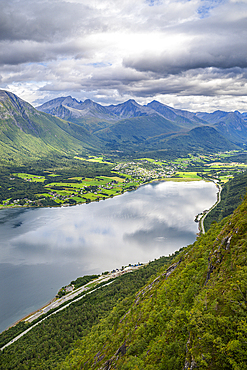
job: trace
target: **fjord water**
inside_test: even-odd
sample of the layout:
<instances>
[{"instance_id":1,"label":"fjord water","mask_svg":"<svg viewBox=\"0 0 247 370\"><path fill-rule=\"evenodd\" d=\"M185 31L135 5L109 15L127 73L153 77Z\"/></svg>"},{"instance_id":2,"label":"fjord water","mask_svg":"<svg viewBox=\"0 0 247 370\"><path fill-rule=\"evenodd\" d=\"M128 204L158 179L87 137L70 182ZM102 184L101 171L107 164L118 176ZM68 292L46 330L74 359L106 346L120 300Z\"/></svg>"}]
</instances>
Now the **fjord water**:
<instances>
[{"instance_id":1,"label":"fjord water","mask_svg":"<svg viewBox=\"0 0 247 370\"><path fill-rule=\"evenodd\" d=\"M77 206L60 208L22 209L9 209L0 211L0 319L0 332L7 327L31 312L39 308L54 297L60 288L80 276L87 274L100 273L104 271L119 268L130 263L145 262L161 256L171 254L182 247L194 242L198 231L198 226L194 221L195 216L215 203L217 190L212 182L195 181L197 182L162 182L145 185L136 190L111 199Z\"/></svg>"}]
</instances>

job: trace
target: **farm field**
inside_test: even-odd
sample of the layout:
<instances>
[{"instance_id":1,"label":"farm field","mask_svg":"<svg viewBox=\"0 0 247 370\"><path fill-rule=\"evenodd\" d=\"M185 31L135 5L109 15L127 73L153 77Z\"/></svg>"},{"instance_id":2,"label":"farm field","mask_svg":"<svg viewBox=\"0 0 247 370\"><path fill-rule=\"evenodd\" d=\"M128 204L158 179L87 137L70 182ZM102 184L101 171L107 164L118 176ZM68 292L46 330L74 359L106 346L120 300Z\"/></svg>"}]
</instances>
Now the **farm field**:
<instances>
[{"instance_id":1,"label":"farm field","mask_svg":"<svg viewBox=\"0 0 247 370\"><path fill-rule=\"evenodd\" d=\"M208 180L217 182L222 185L237 174L245 171L247 167L245 161L238 160L245 158L235 151L230 152L206 155L198 155L193 154L170 161L150 158L116 160L113 164L111 159L103 156L89 156L85 159L81 157L74 159L79 166L74 168L73 166L62 168L56 167L52 169L34 170L27 172L16 171L8 174L2 175L2 182L5 185L0 188L0 207L3 208L25 206L23 207L66 206L103 200L135 189L142 184L148 183L154 181L189 181Z\"/></svg>"}]
</instances>

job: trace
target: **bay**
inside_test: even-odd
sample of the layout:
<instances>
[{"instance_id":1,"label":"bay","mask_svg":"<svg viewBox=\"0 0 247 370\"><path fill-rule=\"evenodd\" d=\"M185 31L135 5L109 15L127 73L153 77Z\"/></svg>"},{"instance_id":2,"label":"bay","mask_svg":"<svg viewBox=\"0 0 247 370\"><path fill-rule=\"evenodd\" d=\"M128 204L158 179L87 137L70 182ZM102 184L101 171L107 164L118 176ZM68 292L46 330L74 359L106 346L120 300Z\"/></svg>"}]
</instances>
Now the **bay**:
<instances>
[{"instance_id":1,"label":"bay","mask_svg":"<svg viewBox=\"0 0 247 370\"><path fill-rule=\"evenodd\" d=\"M195 241L199 226L194 221L195 216L215 203L217 190L212 182L197 181L193 182L166 182L154 183L143 186L136 190L104 201L70 207L55 208L9 209L0 211L0 332L16 321L39 308L54 297L60 288L80 276L97 273L121 267L130 263L145 262L167 255Z\"/></svg>"}]
</instances>

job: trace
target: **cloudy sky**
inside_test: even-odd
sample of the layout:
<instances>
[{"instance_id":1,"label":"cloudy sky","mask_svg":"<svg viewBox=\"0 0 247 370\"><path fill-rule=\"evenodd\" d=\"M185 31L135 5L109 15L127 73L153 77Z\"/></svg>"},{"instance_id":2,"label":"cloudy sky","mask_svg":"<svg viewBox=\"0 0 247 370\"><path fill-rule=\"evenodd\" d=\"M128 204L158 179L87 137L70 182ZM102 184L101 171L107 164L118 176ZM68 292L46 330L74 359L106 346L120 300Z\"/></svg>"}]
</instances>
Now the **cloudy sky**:
<instances>
[{"instance_id":1,"label":"cloudy sky","mask_svg":"<svg viewBox=\"0 0 247 370\"><path fill-rule=\"evenodd\" d=\"M1 0L0 27L0 88L11 91L36 106L55 97L70 95L82 101L89 98L103 105L120 103L132 98L143 105L155 99L174 107L198 111L213 111L217 109L247 111L247 0L71 0Z\"/></svg>"}]
</instances>

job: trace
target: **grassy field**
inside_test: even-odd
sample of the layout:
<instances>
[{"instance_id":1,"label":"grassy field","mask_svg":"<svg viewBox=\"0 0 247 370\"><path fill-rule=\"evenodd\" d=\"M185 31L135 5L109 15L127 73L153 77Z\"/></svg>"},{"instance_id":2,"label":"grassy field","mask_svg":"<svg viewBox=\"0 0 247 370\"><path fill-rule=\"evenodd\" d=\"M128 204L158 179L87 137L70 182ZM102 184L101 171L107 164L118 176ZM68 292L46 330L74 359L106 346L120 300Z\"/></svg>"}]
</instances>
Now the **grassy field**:
<instances>
[{"instance_id":1,"label":"grassy field","mask_svg":"<svg viewBox=\"0 0 247 370\"><path fill-rule=\"evenodd\" d=\"M91 162L105 163L110 164L110 162L108 161L104 161L103 157L89 156L87 158L85 157L80 157L76 156L73 158L80 160Z\"/></svg>"},{"instance_id":2,"label":"grassy field","mask_svg":"<svg viewBox=\"0 0 247 370\"><path fill-rule=\"evenodd\" d=\"M45 180L45 176L34 175L25 173L16 173L12 175L17 176L27 181L34 182L44 182Z\"/></svg>"},{"instance_id":3,"label":"grassy field","mask_svg":"<svg viewBox=\"0 0 247 370\"><path fill-rule=\"evenodd\" d=\"M66 162L66 166L55 166L45 167L41 170L34 168L29 172L18 168L7 174L0 172L1 187L0 196L0 208L21 206L32 207L72 205L105 199L135 189L139 186L154 181L184 181L213 180L225 183L234 176L246 170L247 164L243 163L245 157L240 155L233 157L236 153L231 152L220 154L199 156L191 155L167 161L144 157L140 159L128 159L110 164L109 160L102 155L98 156L77 157L70 165ZM240 162L235 161L239 158Z\"/></svg>"},{"instance_id":4,"label":"grassy field","mask_svg":"<svg viewBox=\"0 0 247 370\"><path fill-rule=\"evenodd\" d=\"M198 173L194 172L177 172L177 175L181 178L185 180L185 179L188 180L201 180L201 177L196 174Z\"/></svg>"}]
</instances>

